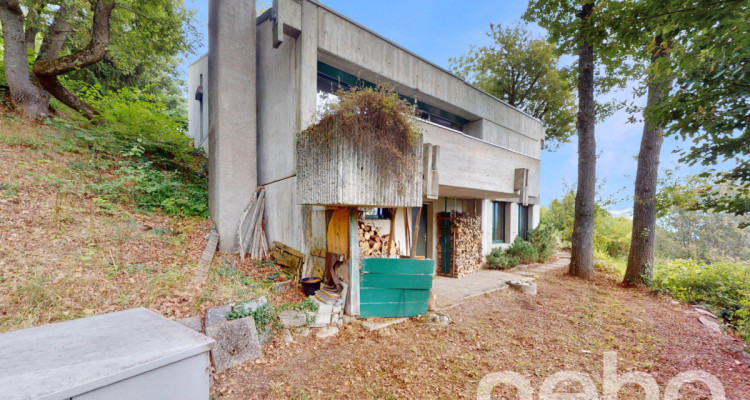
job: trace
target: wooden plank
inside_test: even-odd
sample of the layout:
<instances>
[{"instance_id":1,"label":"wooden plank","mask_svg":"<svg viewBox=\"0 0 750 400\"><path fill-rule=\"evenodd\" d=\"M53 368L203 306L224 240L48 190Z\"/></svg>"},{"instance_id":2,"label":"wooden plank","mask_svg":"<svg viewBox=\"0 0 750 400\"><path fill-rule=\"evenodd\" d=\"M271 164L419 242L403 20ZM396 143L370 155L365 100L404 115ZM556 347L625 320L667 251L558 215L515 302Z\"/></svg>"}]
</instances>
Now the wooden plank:
<instances>
[{"instance_id":1,"label":"wooden plank","mask_svg":"<svg viewBox=\"0 0 750 400\"><path fill-rule=\"evenodd\" d=\"M349 291L349 300L347 303L347 313L353 316L360 315L360 263L359 240L358 231L359 227L358 220L358 211L356 207L352 207L349 211L349 232L350 252Z\"/></svg>"},{"instance_id":2,"label":"wooden plank","mask_svg":"<svg viewBox=\"0 0 750 400\"><path fill-rule=\"evenodd\" d=\"M413 303L388 303L362 304L360 309L361 311L360 316L361 318L374 317L411 317L425 314L428 310L428 306L426 302Z\"/></svg>"},{"instance_id":3,"label":"wooden plank","mask_svg":"<svg viewBox=\"0 0 750 400\"><path fill-rule=\"evenodd\" d=\"M390 217L391 215L390 226L390 230L388 236L388 241L387 248L386 257L390 257L395 234L394 235L395 229L395 219L398 208L391 208Z\"/></svg>"},{"instance_id":4,"label":"wooden plank","mask_svg":"<svg viewBox=\"0 0 750 400\"><path fill-rule=\"evenodd\" d=\"M330 252L344 255L344 259L348 259L350 255L350 209L343 207L337 209L334 211L328 224L326 235L327 247L327 251ZM358 234L354 234L353 237L358 238ZM360 251L357 247L357 253Z\"/></svg>"},{"instance_id":5,"label":"wooden plank","mask_svg":"<svg viewBox=\"0 0 750 400\"><path fill-rule=\"evenodd\" d=\"M434 271L434 260L428 259L424 260L410 259L369 258L362 260L362 273L397 274L420 275L418 274L432 275Z\"/></svg>"},{"instance_id":6,"label":"wooden plank","mask_svg":"<svg viewBox=\"0 0 750 400\"><path fill-rule=\"evenodd\" d=\"M399 302L403 303L408 302L428 302L430 290L389 289L375 288L364 288L364 287L360 289L360 300L361 304L372 303L388 303Z\"/></svg>"},{"instance_id":7,"label":"wooden plank","mask_svg":"<svg viewBox=\"0 0 750 400\"><path fill-rule=\"evenodd\" d=\"M429 275L397 275L375 274L363 274L361 281L361 287L376 288L405 289L431 289L433 276ZM352 281L354 282L354 277L352 277ZM356 272L359 276L359 271Z\"/></svg>"},{"instance_id":8,"label":"wooden plank","mask_svg":"<svg viewBox=\"0 0 750 400\"><path fill-rule=\"evenodd\" d=\"M421 213L422 207L417 208L416 222L414 224L413 228L414 232L412 236L412 242L410 250L410 257L413 258L415 257L416 253L417 240L419 232L419 226L421 217Z\"/></svg>"}]
</instances>

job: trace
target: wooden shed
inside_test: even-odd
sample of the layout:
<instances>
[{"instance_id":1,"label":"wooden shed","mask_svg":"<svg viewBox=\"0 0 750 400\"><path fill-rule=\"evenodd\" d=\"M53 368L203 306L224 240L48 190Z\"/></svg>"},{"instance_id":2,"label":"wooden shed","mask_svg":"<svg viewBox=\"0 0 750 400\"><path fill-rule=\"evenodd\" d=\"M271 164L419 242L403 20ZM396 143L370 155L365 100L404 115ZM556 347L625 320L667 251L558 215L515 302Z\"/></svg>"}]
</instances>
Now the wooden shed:
<instances>
[{"instance_id":1,"label":"wooden shed","mask_svg":"<svg viewBox=\"0 0 750 400\"><path fill-rule=\"evenodd\" d=\"M423 145L421 135L399 161L397 177L378 158L377 143L358 142L351 139L349 132L339 130L323 138L304 132L298 134L297 149L296 187L298 204L321 206L334 210L326 225L327 252L345 254L347 258L345 278L349 288L346 310L347 314L365 317L392 317L421 315L427 312L427 302L432 284L434 261L397 258L361 258L359 239L359 211L366 208L421 207L423 198Z\"/></svg>"}]
</instances>

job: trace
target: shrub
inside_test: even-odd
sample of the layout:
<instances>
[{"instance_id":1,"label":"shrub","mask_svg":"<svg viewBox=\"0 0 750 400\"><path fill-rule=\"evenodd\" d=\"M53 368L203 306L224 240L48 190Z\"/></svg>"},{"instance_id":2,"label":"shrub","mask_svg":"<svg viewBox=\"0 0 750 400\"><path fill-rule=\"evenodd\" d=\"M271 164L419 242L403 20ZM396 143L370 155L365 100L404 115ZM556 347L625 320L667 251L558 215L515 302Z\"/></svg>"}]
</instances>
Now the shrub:
<instances>
[{"instance_id":1,"label":"shrub","mask_svg":"<svg viewBox=\"0 0 750 400\"><path fill-rule=\"evenodd\" d=\"M556 231L552 226L541 225L534 229L528 232L528 240L538 253L538 262L544 262L554 253L557 246L558 239Z\"/></svg>"},{"instance_id":2,"label":"shrub","mask_svg":"<svg viewBox=\"0 0 750 400\"><path fill-rule=\"evenodd\" d=\"M704 264L696 261L688 260L674 260L656 267L652 284L655 289L669 293L679 300L695 304L701 304L705 305L737 330L746 340L750 340L750 266L746 264L728 263Z\"/></svg>"},{"instance_id":3,"label":"shrub","mask_svg":"<svg viewBox=\"0 0 750 400\"><path fill-rule=\"evenodd\" d=\"M126 88L113 92L102 92L98 86L87 85L79 81L65 82L85 101L89 103L101 113L96 119L95 124L80 120L76 123L60 117L48 118L43 122L58 129L62 133L62 150L92 155L86 160L72 165L79 173L86 174L96 182L87 187L100 201L125 203L131 202L144 211L160 210L168 215L207 217L208 211L207 159L203 151L194 149L185 133L186 119L172 114L152 95L144 93L137 89Z\"/></svg>"},{"instance_id":4,"label":"shrub","mask_svg":"<svg viewBox=\"0 0 750 400\"><path fill-rule=\"evenodd\" d=\"M65 82L79 97L100 112L95 121L97 126L87 131L93 149L116 155L131 148L136 141L144 148L144 155L158 166L164 168L177 168L183 170L194 170L200 167L200 153L190 144L191 138L186 135L187 122L185 116L175 116L153 95L134 88L125 88L115 91L104 92L98 85L88 85L79 81Z\"/></svg>"},{"instance_id":5,"label":"shrub","mask_svg":"<svg viewBox=\"0 0 750 400\"><path fill-rule=\"evenodd\" d=\"M512 245L506 250L506 254L510 256L515 257L519 260L520 263L529 263L538 261L539 255L537 250L530 242L523 240L519 235L514 241Z\"/></svg>"},{"instance_id":6,"label":"shrub","mask_svg":"<svg viewBox=\"0 0 750 400\"><path fill-rule=\"evenodd\" d=\"M509 255L500 247L495 247L486 257L487 263L490 268L495 269L507 269L515 267L519 262L517 258Z\"/></svg>"}]
</instances>

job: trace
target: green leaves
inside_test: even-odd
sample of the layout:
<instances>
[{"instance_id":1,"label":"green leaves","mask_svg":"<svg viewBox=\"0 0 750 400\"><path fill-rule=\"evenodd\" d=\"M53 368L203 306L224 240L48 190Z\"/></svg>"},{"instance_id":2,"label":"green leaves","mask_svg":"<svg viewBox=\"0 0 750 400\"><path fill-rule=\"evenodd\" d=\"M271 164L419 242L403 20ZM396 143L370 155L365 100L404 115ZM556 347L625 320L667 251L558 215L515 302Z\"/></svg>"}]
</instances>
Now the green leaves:
<instances>
[{"instance_id":1,"label":"green leaves","mask_svg":"<svg viewBox=\"0 0 750 400\"><path fill-rule=\"evenodd\" d=\"M572 82L569 70L558 67L559 59L554 47L542 38L533 38L525 26L519 24L509 27L491 24L487 35L494 39L493 45L478 47L472 46L465 56L450 59L453 71L466 79L472 84L543 121L546 128L545 145L565 143L574 132L576 111Z\"/></svg>"}]
</instances>

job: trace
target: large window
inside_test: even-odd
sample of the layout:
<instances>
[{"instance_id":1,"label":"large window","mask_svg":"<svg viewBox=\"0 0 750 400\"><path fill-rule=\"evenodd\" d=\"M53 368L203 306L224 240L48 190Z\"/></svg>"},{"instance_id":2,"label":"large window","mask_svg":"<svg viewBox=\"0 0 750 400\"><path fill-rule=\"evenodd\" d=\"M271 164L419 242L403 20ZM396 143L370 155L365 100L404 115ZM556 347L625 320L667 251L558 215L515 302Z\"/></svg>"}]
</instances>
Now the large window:
<instances>
[{"instance_id":1,"label":"large window","mask_svg":"<svg viewBox=\"0 0 750 400\"><path fill-rule=\"evenodd\" d=\"M529 213L530 206L526 205L526 206L519 204L519 208L518 225L519 223L518 231L519 236L525 240L528 238L528 232L530 224L530 220Z\"/></svg>"},{"instance_id":2,"label":"large window","mask_svg":"<svg viewBox=\"0 0 750 400\"><path fill-rule=\"evenodd\" d=\"M321 114L325 110L327 106L326 102L337 102L338 98L334 95L338 89L348 90L352 87L375 87L376 85L372 83L345 72L319 61L318 64L317 81L318 101L318 113ZM425 103L414 98L399 94L399 96L411 104L415 106L415 113L417 117L427 121L459 131L463 131L463 126L469 122L467 119Z\"/></svg>"},{"instance_id":3,"label":"large window","mask_svg":"<svg viewBox=\"0 0 750 400\"><path fill-rule=\"evenodd\" d=\"M505 243L506 221L506 202L493 202L493 222L492 239L493 243Z\"/></svg>"}]
</instances>

